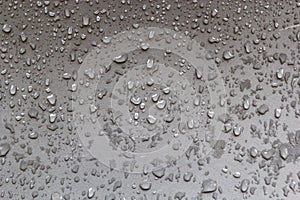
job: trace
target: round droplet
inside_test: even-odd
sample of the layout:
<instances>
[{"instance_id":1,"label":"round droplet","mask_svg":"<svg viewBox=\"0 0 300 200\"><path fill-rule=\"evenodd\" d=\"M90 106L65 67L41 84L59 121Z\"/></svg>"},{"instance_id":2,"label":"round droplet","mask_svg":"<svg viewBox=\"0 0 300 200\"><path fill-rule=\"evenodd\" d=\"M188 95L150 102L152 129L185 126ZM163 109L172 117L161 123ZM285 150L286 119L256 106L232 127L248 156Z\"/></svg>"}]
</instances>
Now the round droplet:
<instances>
[{"instance_id":1,"label":"round droplet","mask_svg":"<svg viewBox=\"0 0 300 200\"><path fill-rule=\"evenodd\" d=\"M150 183L152 182L144 182L139 185L142 190L147 190L151 189L152 184Z\"/></svg>"},{"instance_id":2,"label":"round droplet","mask_svg":"<svg viewBox=\"0 0 300 200\"><path fill-rule=\"evenodd\" d=\"M12 26L8 24L4 24L2 30L2 31L6 33L10 33L12 29Z\"/></svg>"}]
</instances>

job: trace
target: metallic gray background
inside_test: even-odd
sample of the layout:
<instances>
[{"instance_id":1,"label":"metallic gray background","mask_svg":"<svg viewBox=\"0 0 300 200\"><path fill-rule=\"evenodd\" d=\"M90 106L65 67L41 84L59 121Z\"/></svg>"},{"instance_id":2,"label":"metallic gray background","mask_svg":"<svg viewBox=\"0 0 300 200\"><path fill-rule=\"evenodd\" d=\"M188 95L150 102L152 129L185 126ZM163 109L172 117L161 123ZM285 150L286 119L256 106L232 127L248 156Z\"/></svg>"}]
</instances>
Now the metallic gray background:
<instances>
[{"instance_id":1,"label":"metallic gray background","mask_svg":"<svg viewBox=\"0 0 300 200\"><path fill-rule=\"evenodd\" d=\"M0 143L10 143L10 150L5 157L1 157L0 172L0 195L2 199L31 199L38 193L37 199L49 199L56 192L68 199L88 199L87 194L90 187L95 191L94 199L110 199L113 195L117 199L174 199L178 192L186 193L184 199L290 199L299 199L299 180L297 174L299 170L297 159L299 147L289 140L288 135L299 129L299 83L292 89L291 80L299 77L299 58L298 54L299 34L299 3L291 1L199 1L120 1L89 1L71 2L57 1L0 1L0 28L9 23L12 27L11 33L1 32L0 87L1 106ZM179 166L167 168L164 176L158 179L151 173L145 175L137 174L126 174L108 169L87 154L83 148L78 146L78 137L71 127L72 116L70 99L71 95L70 88L73 80L64 80L62 75L66 72L71 73L80 67L80 59L84 59L93 41L100 42L103 36L111 36L116 32L135 28L137 24L141 27L165 27L182 32L202 43L211 53L224 80L227 93L228 111L233 125L237 124L245 129L238 138L231 132L221 134L220 140L225 140L224 150L215 150L203 166L199 166L197 157L191 156L189 160L184 158ZM201 193L201 185L204 180L209 178L217 181L218 189L214 194L210 193L206 194ZM276 143L287 143L294 153L285 160L280 157ZM54 132L48 128L50 112L65 116L63 120L59 120L54 124L58 127ZM242 109L243 95L248 95L251 100L257 102L247 110ZM276 73L280 68L284 68L284 72L290 72L291 76L285 80L277 80ZM274 148L274 157L267 161L260 155L261 151ZM47 104L46 97L52 93L57 94L57 103L52 110L52 106ZM239 186L243 179L248 179L250 183L248 192L242 193ZM38 120L28 117L28 111L31 106L39 110ZM139 186L145 179L152 183L151 190L143 191ZM257 108L263 104L269 105L269 111L263 115L257 114ZM227 50L234 52L234 58L225 61L222 54ZM251 158L248 151L254 146L259 152L258 158ZM281 119L274 118L274 109L283 107ZM91 25L82 26L82 16L89 16ZM250 87L241 92L241 84L246 80L250 80ZM17 95L12 95L8 92L11 85L18 86ZM184 173L194 173L191 182L184 181ZM38 139L30 139L27 135L34 131L39 133ZM15 128L14 134L4 127L7 122ZM24 43L19 36L22 31L29 37ZM171 183L165 177L174 172L174 179ZM251 130L250 125L256 125L258 131L255 135ZM69 17L64 16L66 8L73 12ZM251 46L251 53L245 52L245 46ZM33 92L27 93L27 87L33 85ZM39 104L47 105L45 112L40 108ZM70 59L70 54L77 56L75 62ZM73 30L72 34L66 33L71 25ZM35 92L40 93L37 99L32 98ZM45 85L45 78L50 80L50 86ZM72 172L76 166L80 166L77 173ZM240 172L240 178L233 177L236 172ZM222 171L223 167L229 168L227 174ZM19 53L21 48L27 49L24 54ZM250 187L255 188L255 192L251 195ZM96 16L100 16L100 22L96 22ZM271 176L271 184L265 182ZM31 77L27 78L25 73L30 73ZM86 39L81 39L82 34L86 35ZM16 120L16 116L21 116L21 120ZM286 197L284 190L290 191ZM259 70L252 68L261 65ZM282 56L283 62L279 60L278 56ZM219 12L214 15L214 8ZM295 100L295 107L290 106ZM31 43L36 46L32 50ZM63 45L61 39L66 39ZM266 162L265 166L259 164ZM48 87L52 92L47 92ZM122 187L117 187L120 182Z\"/></svg>"}]
</instances>

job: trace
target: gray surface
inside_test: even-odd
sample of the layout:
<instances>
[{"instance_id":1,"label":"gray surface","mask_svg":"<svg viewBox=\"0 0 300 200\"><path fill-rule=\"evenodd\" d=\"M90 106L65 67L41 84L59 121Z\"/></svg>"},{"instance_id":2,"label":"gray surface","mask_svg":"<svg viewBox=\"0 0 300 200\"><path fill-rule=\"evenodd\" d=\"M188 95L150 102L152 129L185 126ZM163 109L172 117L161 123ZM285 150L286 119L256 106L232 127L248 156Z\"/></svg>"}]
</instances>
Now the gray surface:
<instances>
[{"instance_id":1,"label":"gray surface","mask_svg":"<svg viewBox=\"0 0 300 200\"><path fill-rule=\"evenodd\" d=\"M7 199L145 199L229 199L299 199L299 180L300 130L299 121L300 111L299 49L299 2L252 1L248 2L240 1L169 1L82 1L78 2L48 1L39 2L19 1L0 1L0 57L0 199ZM116 156L125 149L137 156L129 162L136 161L136 167L123 169L119 167L129 158ZM158 110L151 96L156 93L160 94L160 100L166 100L166 107ZM146 108L144 112L130 101L131 96L143 98ZM166 155L174 158L171 163L160 161L158 167L151 164L153 158L163 159ZM144 87L137 86L128 91L128 80L144 83ZM139 117L135 126L127 122L138 111ZM165 114L170 114L175 117L171 124L163 121ZM148 115L156 115L157 121L153 124L149 123ZM177 136L181 142L179 149L172 145ZM147 65L148 58L154 58L154 69ZM154 40L148 38L151 30L155 32ZM170 86L170 94L164 94L163 89ZM201 104L196 107L194 102L199 96ZM201 78L196 76L197 69L203 73ZM276 109L281 109L281 116L276 116ZM152 75L153 84L146 84ZM116 165L111 165L110 159L115 159ZM161 148L167 148L164 154L160 152ZM103 142L113 146L105 147ZM57 119L51 121L55 113ZM146 163L150 169L145 170Z\"/></svg>"}]
</instances>

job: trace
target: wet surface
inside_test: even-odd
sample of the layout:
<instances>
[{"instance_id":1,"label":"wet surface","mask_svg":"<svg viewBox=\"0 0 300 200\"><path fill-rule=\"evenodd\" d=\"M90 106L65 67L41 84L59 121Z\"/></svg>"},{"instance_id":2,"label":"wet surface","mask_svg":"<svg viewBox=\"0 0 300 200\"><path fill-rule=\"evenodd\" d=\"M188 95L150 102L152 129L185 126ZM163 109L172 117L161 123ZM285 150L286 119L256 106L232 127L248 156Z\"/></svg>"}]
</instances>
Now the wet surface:
<instances>
[{"instance_id":1,"label":"wet surface","mask_svg":"<svg viewBox=\"0 0 300 200\"><path fill-rule=\"evenodd\" d=\"M300 196L300 176L299 167L300 145L300 87L299 48L300 34L299 15L300 3L275 1L131 1L127 0L115 1L0 1L0 189L0 199L50 199L151 200L218 199L222 200L247 199L280 199L297 200Z\"/></svg>"}]
</instances>

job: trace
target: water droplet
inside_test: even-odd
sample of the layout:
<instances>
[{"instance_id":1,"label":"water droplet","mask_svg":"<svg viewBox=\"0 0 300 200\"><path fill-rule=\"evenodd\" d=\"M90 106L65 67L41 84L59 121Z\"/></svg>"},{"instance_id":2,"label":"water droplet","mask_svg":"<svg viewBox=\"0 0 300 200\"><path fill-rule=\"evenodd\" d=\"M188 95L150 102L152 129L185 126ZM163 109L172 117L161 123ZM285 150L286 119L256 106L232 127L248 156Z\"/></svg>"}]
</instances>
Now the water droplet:
<instances>
[{"instance_id":1,"label":"water droplet","mask_svg":"<svg viewBox=\"0 0 300 200\"><path fill-rule=\"evenodd\" d=\"M5 33L10 33L12 29L12 26L8 24L4 24L2 28L2 31Z\"/></svg>"},{"instance_id":2,"label":"water droplet","mask_svg":"<svg viewBox=\"0 0 300 200\"><path fill-rule=\"evenodd\" d=\"M4 143L0 144L0 157L6 156L7 154L10 150L10 145L7 143Z\"/></svg>"},{"instance_id":3,"label":"water droplet","mask_svg":"<svg viewBox=\"0 0 300 200\"><path fill-rule=\"evenodd\" d=\"M230 60L230 59L234 58L234 54L229 50L225 50L223 54L223 58L226 60Z\"/></svg>"},{"instance_id":4,"label":"water droplet","mask_svg":"<svg viewBox=\"0 0 300 200\"><path fill-rule=\"evenodd\" d=\"M217 182L211 179L206 179L208 180L204 180L202 184L202 193L210 193L216 191L217 187Z\"/></svg>"},{"instance_id":5,"label":"water droplet","mask_svg":"<svg viewBox=\"0 0 300 200\"><path fill-rule=\"evenodd\" d=\"M114 58L114 62L118 63L122 63L126 62L128 58L128 54L123 54L121 55L120 55Z\"/></svg>"}]
</instances>

